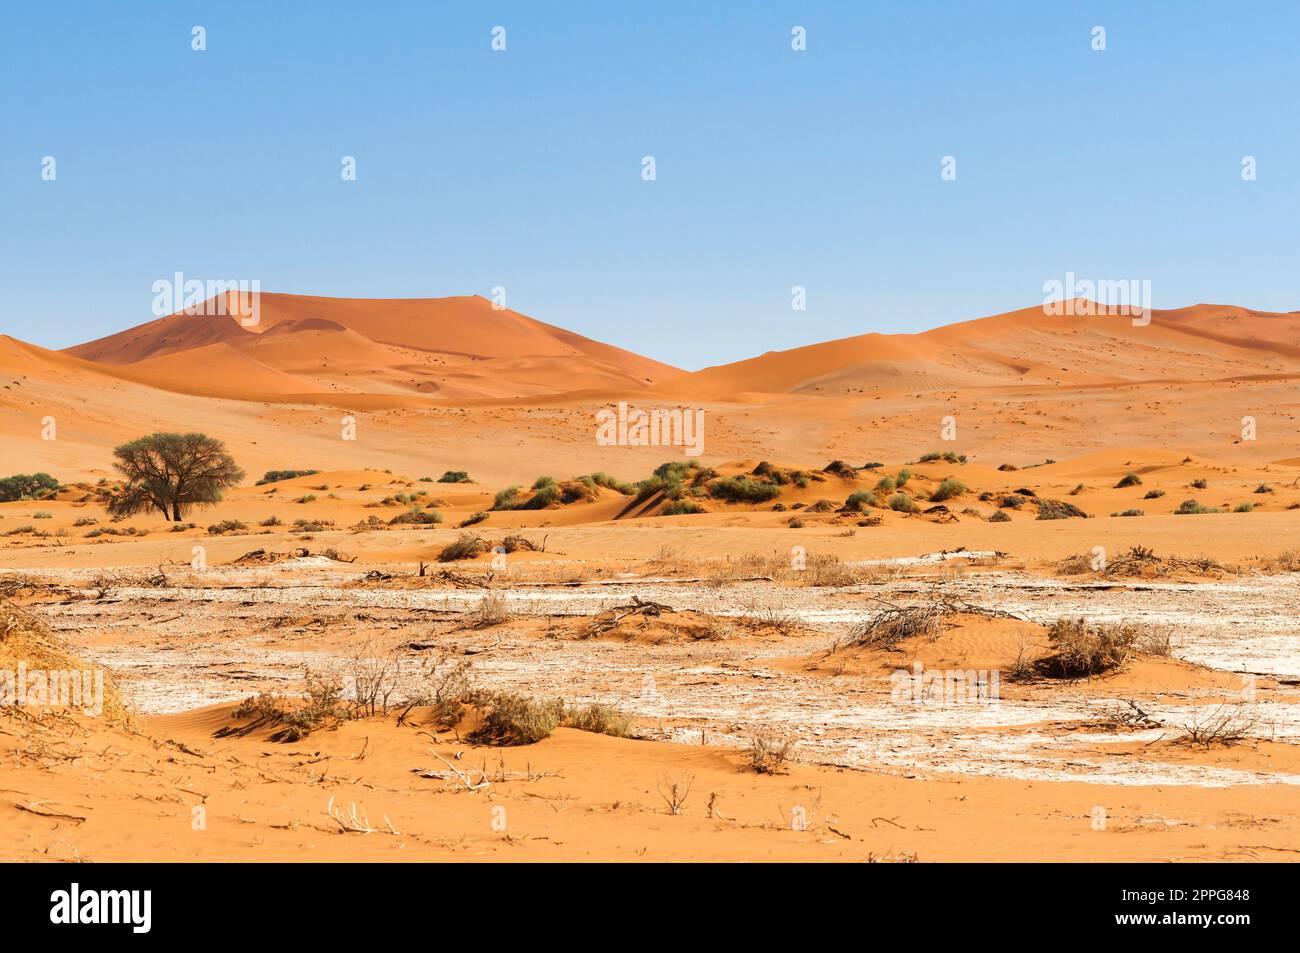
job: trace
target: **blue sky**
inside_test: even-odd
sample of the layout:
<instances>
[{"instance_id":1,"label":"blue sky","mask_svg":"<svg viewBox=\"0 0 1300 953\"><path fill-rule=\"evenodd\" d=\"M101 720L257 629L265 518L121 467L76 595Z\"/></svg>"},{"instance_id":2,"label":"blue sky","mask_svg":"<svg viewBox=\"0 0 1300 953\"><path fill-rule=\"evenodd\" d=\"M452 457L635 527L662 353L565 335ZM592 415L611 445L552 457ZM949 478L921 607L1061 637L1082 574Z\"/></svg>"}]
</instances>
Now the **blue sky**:
<instances>
[{"instance_id":1,"label":"blue sky","mask_svg":"<svg viewBox=\"0 0 1300 953\"><path fill-rule=\"evenodd\" d=\"M262 290L345 296L399 297L481 293L504 285L512 309L689 369L867 331L913 331L1038 303L1049 279L1150 279L1156 308L1210 300L1276 310L1300 309L1300 105L1293 54L1300 14L1296 3L879 2L555 3L68 3L51 0L0 11L0 282L0 332L58 348L151 320L152 282L171 276L260 279ZM807 28L807 52L790 50L792 26ZM341 180L342 156L356 156L357 181ZM794 285L807 288L807 311L790 309ZM642 156L655 156L657 180L641 180ZM192 26L205 27L207 51L191 50ZM489 48L494 25L506 27L506 51ZM1256 156L1257 180L1241 180L1244 155ZM43 156L56 157L57 180L41 180ZM1106 28L1106 51L1090 48L1095 25ZM956 157L956 181L940 177L945 155Z\"/></svg>"}]
</instances>

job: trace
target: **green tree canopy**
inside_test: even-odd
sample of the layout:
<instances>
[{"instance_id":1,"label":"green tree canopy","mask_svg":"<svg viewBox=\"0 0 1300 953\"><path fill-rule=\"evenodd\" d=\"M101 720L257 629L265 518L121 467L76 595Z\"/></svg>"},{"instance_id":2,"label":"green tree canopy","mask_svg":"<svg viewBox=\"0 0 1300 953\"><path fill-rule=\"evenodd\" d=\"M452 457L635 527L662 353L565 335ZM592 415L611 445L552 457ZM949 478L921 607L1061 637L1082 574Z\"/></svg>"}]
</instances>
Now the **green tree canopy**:
<instances>
[{"instance_id":1,"label":"green tree canopy","mask_svg":"<svg viewBox=\"0 0 1300 953\"><path fill-rule=\"evenodd\" d=\"M8 477L0 478L0 503L40 497L58 489L59 481L47 473L39 472L32 474L16 474Z\"/></svg>"},{"instance_id":2,"label":"green tree canopy","mask_svg":"<svg viewBox=\"0 0 1300 953\"><path fill-rule=\"evenodd\" d=\"M223 489L240 483L244 475L219 439L196 433L155 433L119 446L114 450L114 466L126 477L126 485L109 499L108 511L111 516L128 516L156 508L168 519L180 521L193 506L216 504L222 497Z\"/></svg>"}]
</instances>

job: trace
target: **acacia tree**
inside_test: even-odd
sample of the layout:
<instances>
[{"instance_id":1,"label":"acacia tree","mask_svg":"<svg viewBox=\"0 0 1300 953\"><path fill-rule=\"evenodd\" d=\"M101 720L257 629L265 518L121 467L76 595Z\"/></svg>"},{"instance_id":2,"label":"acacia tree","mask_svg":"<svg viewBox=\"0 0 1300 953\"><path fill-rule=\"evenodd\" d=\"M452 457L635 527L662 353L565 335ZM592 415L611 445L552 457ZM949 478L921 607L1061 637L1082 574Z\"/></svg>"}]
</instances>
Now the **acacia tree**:
<instances>
[{"instance_id":1,"label":"acacia tree","mask_svg":"<svg viewBox=\"0 0 1300 953\"><path fill-rule=\"evenodd\" d=\"M126 485L109 499L107 508L111 516L130 516L156 508L168 519L180 521L191 507L219 502L225 488L236 485L243 479L244 473L227 452L222 441L194 431L186 434L172 433L155 433L119 446L114 450L114 465L126 478Z\"/></svg>"}]
</instances>

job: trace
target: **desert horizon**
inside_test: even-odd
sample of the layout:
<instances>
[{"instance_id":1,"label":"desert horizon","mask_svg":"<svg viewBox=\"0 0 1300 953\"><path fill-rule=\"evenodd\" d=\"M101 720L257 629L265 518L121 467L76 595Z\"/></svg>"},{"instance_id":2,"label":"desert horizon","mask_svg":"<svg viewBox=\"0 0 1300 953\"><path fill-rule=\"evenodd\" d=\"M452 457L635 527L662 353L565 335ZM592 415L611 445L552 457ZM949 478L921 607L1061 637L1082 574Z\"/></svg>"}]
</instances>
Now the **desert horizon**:
<instances>
[{"instance_id":1,"label":"desert horizon","mask_svg":"<svg viewBox=\"0 0 1300 953\"><path fill-rule=\"evenodd\" d=\"M564 901L525 887L537 864L672 864L690 886L713 864L763 864L765 888L808 895L790 864L871 864L896 918L922 923L1013 919L1027 935L1168 927L1235 931L1283 919L1282 867L1300 856L1300 293L1295 289L1290 55L1297 11L1270 3L1249 17L1219 0L1164 6L802 3L622 8L576 0L556 5L310 4L79 5L53 2L12 11L0 47L15 86L0 169L5 289L0 309L0 858L13 883L0 896L13 925L192 938L305 942L425 926L434 881L462 894L462 864L488 865L473 915L509 891L518 923L557 923ZM270 898L294 910L266 919L254 906Z\"/></svg>"},{"instance_id":2,"label":"desert horizon","mask_svg":"<svg viewBox=\"0 0 1300 953\"><path fill-rule=\"evenodd\" d=\"M250 757L272 758L290 779L304 743L329 746L307 763L373 758L371 781L414 770L422 780L386 789L387 834L426 859L492 851L497 831L425 830L411 796L551 787L550 797L590 804L578 829L525 809L519 825L551 832L522 854L531 859L618 858L645 837L625 859L1231 859L1240 848L1234 826L1207 842L1203 823L1143 832L1148 812L1237 812L1237 790L1280 791L1266 830L1248 829L1253 851L1285 851L1295 832L1280 806L1300 777L1292 734L1300 663L1281 643L1300 560L1287 535L1300 505L1300 441L1277 435L1300 350L1287 340L1297 316L1204 305L1141 317L1076 301L1078 314L1052 303L910 335L866 335L687 373L472 298L373 301L261 293L255 329L234 312L171 315L55 353L6 338L1 419L16 472L60 473L54 484L0 506L5 593L20 632L107 670L124 725L182 751L234 787ZM74 798L87 809L66 849L111 861L125 824L138 858L240 857L245 822L280 857L339 858L321 834L374 826L271 781L239 829L188 843L161 829L155 843L113 803L148 795L148 781L122 781ZM114 504L130 488L113 450L133 436L194 431L218 442L242 471L212 503L123 515ZM880 828L879 803L957 784L993 824L1033 828L993 854L944 809ZM1174 388L1218 408L1199 433L1176 445L1163 418L1125 429L1120 408ZM783 837L771 812L742 809L762 789L817 789L821 836ZM662 777L711 787L677 835L657 819L686 812ZM1124 837L1098 838L1093 816L1060 815L1083 788ZM1099 638L1115 656L1095 664L1063 660L1065 640ZM1269 441L1244 439L1226 390L1239 388ZM64 803L75 794L35 772L31 803ZM1152 368L1140 348L1182 343L1178 359ZM1227 635L1260 593L1281 601L1249 611L1250 636ZM603 799L637 804L594 826ZM74 743L95 746L122 729L108 723ZM565 783L532 766L546 757L564 765ZM454 701L426 695L446 678L459 687ZM1038 408L1040 430L1007 407ZM1040 792L1028 806L1017 793L1026 779ZM615 761L626 781L598 781ZM711 701L690 686L705 671Z\"/></svg>"}]
</instances>

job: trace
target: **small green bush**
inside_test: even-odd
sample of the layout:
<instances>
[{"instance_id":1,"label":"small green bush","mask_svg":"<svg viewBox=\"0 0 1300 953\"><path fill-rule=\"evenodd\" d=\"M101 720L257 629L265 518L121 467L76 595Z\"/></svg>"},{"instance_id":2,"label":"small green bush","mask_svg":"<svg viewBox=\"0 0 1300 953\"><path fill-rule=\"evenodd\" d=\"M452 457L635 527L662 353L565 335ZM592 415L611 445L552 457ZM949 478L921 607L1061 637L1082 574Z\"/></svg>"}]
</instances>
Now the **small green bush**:
<instances>
[{"instance_id":1,"label":"small green bush","mask_svg":"<svg viewBox=\"0 0 1300 953\"><path fill-rule=\"evenodd\" d=\"M316 474L320 472L318 469L308 469L306 470L278 470L268 471L264 474L263 478L257 481L256 485L262 485Z\"/></svg>"},{"instance_id":2,"label":"small green bush","mask_svg":"<svg viewBox=\"0 0 1300 953\"><path fill-rule=\"evenodd\" d=\"M844 509L854 512L860 512L866 507L874 504L874 496L871 492L863 490L859 490L854 492L847 497L844 505Z\"/></svg>"},{"instance_id":3,"label":"small green bush","mask_svg":"<svg viewBox=\"0 0 1300 953\"><path fill-rule=\"evenodd\" d=\"M500 491L495 496L491 510L506 510L515 509L517 498L521 488L515 484Z\"/></svg>"},{"instance_id":4,"label":"small green bush","mask_svg":"<svg viewBox=\"0 0 1300 953\"><path fill-rule=\"evenodd\" d=\"M967 491L966 485L960 480L949 478L942 481L930 497L930 502L943 502L958 496Z\"/></svg>"},{"instance_id":5,"label":"small green bush","mask_svg":"<svg viewBox=\"0 0 1300 953\"><path fill-rule=\"evenodd\" d=\"M890 509L898 512L909 513L916 513L919 509L918 504L909 496L905 493L899 492L890 498L888 502Z\"/></svg>"},{"instance_id":6,"label":"small green bush","mask_svg":"<svg viewBox=\"0 0 1300 953\"><path fill-rule=\"evenodd\" d=\"M226 533L243 531L247 528L246 524L239 520L227 519L207 527L207 532L211 535L222 535Z\"/></svg>"},{"instance_id":7,"label":"small green bush","mask_svg":"<svg viewBox=\"0 0 1300 953\"><path fill-rule=\"evenodd\" d=\"M737 503L762 503L780 496L780 488L772 483L758 481L746 476L736 476L721 479L709 485L708 492L714 498Z\"/></svg>"}]
</instances>

